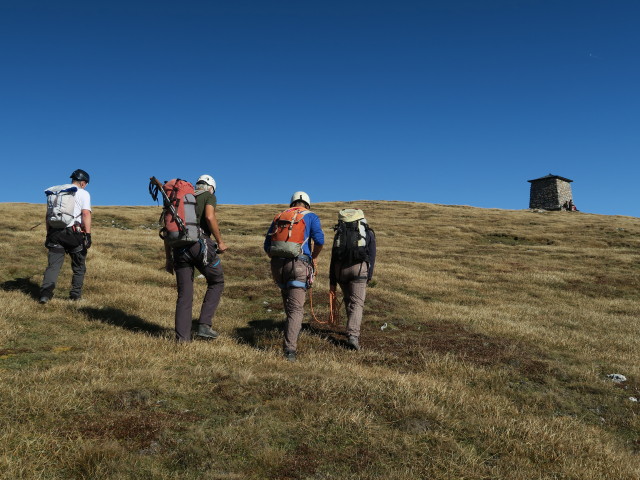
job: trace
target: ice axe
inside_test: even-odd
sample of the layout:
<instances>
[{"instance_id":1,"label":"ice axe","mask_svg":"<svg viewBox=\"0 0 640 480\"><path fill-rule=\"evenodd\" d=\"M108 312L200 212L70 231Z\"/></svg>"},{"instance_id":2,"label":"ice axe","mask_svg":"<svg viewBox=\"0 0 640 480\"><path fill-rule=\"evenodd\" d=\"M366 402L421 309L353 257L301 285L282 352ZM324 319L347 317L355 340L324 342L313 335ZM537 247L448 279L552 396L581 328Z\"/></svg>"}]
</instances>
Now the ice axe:
<instances>
[{"instance_id":1,"label":"ice axe","mask_svg":"<svg viewBox=\"0 0 640 480\"><path fill-rule=\"evenodd\" d=\"M182 220L178 214L173 204L165 191L162 183L153 175L150 179L149 188L149 192L154 201L158 201L158 193L162 194L164 207L169 210L173 217L181 233L187 235L187 229Z\"/></svg>"}]
</instances>

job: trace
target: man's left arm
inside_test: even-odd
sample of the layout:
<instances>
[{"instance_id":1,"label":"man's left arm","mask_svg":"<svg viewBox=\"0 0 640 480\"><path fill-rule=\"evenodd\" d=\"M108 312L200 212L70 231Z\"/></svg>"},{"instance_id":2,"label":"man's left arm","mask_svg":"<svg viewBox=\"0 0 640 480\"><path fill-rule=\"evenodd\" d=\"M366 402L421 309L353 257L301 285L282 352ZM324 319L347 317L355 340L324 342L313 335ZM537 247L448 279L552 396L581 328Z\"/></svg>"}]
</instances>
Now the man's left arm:
<instances>
[{"instance_id":1,"label":"man's left arm","mask_svg":"<svg viewBox=\"0 0 640 480\"><path fill-rule=\"evenodd\" d=\"M79 200L80 212L80 226L81 230L84 235L84 245L85 249L89 249L92 244L91 236L92 224L92 220L91 201L89 193L84 189L80 189L76 194Z\"/></svg>"},{"instance_id":2,"label":"man's left arm","mask_svg":"<svg viewBox=\"0 0 640 480\"><path fill-rule=\"evenodd\" d=\"M372 279L375 265L376 257L376 250L377 248L376 243L376 239L375 234L373 230L367 230L367 247L369 259L369 266L367 283Z\"/></svg>"},{"instance_id":3,"label":"man's left arm","mask_svg":"<svg viewBox=\"0 0 640 480\"><path fill-rule=\"evenodd\" d=\"M311 256L315 266L317 266L317 258L322 250L324 243L324 234L322 230L320 220L314 213L312 218L311 216L310 229L310 237L313 242L313 249L311 253Z\"/></svg>"},{"instance_id":4,"label":"man's left arm","mask_svg":"<svg viewBox=\"0 0 640 480\"><path fill-rule=\"evenodd\" d=\"M83 233L91 235L91 229L92 217L91 210L84 209L82 210L81 211L81 226Z\"/></svg>"},{"instance_id":5,"label":"man's left arm","mask_svg":"<svg viewBox=\"0 0 640 480\"><path fill-rule=\"evenodd\" d=\"M92 218L91 214L91 210L83 209L81 212L81 227L84 237L83 241L84 243L84 247L87 251L91 247L92 243L91 234L91 222Z\"/></svg>"},{"instance_id":6,"label":"man's left arm","mask_svg":"<svg viewBox=\"0 0 640 480\"><path fill-rule=\"evenodd\" d=\"M208 226L215 239L218 246L217 248L220 253L224 252L228 248L222 239L222 238L215 212L215 208L210 204L206 204L205 207L204 215Z\"/></svg>"}]
</instances>

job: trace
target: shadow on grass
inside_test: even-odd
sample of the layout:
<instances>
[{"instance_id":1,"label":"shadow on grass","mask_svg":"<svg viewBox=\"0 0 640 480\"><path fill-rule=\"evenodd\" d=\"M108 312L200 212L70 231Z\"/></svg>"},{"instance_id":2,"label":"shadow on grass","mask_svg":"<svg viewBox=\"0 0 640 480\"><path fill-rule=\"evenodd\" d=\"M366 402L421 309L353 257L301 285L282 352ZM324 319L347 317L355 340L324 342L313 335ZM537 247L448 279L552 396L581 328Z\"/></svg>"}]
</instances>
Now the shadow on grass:
<instances>
[{"instance_id":1,"label":"shadow on grass","mask_svg":"<svg viewBox=\"0 0 640 480\"><path fill-rule=\"evenodd\" d=\"M248 322L248 327L235 328L235 337L239 342L261 350L281 344L284 336L285 321L276 321L272 319L261 319ZM303 323L301 330L309 334L323 339L334 346L349 349L345 336L344 328L322 325L313 322L309 323Z\"/></svg>"},{"instance_id":2,"label":"shadow on grass","mask_svg":"<svg viewBox=\"0 0 640 480\"><path fill-rule=\"evenodd\" d=\"M241 343L246 344L254 348L261 349L265 349L265 340L270 337L272 338L278 336L282 337L285 323L284 321L276 321L272 319L261 319L248 322L248 327L236 328L234 337Z\"/></svg>"},{"instance_id":3,"label":"shadow on grass","mask_svg":"<svg viewBox=\"0 0 640 480\"><path fill-rule=\"evenodd\" d=\"M345 326L340 326L320 324L313 322L311 322L303 325L303 330L322 339L335 346L349 350L351 349L350 345L347 343Z\"/></svg>"},{"instance_id":4,"label":"shadow on grass","mask_svg":"<svg viewBox=\"0 0 640 480\"><path fill-rule=\"evenodd\" d=\"M0 286L1 289L7 291L21 291L36 300L39 300L40 286L27 277L22 278L16 278L16 279L3 282Z\"/></svg>"},{"instance_id":5,"label":"shadow on grass","mask_svg":"<svg viewBox=\"0 0 640 480\"><path fill-rule=\"evenodd\" d=\"M170 330L160 326L149 322L137 316L128 314L119 309L108 307L100 308L82 307L78 310L87 315L89 319L120 327L124 329L136 332L144 332L156 337L161 337L168 333Z\"/></svg>"}]
</instances>

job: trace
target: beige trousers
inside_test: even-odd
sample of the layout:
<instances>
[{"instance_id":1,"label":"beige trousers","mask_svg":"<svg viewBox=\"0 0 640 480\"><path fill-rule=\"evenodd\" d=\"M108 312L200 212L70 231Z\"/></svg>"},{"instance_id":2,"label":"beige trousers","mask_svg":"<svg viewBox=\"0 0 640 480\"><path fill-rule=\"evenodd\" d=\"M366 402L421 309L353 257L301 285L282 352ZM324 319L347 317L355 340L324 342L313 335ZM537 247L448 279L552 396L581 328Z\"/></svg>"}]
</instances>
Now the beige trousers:
<instances>
[{"instance_id":1,"label":"beige trousers","mask_svg":"<svg viewBox=\"0 0 640 480\"><path fill-rule=\"evenodd\" d=\"M304 311L304 305L306 297L306 285L308 269L308 264L301 260L293 259L271 258L271 269L273 278L276 283L280 287L286 316L286 322L284 335L283 348L285 352L295 352L297 349L297 341L301 330Z\"/></svg>"},{"instance_id":2,"label":"beige trousers","mask_svg":"<svg viewBox=\"0 0 640 480\"><path fill-rule=\"evenodd\" d=\"M334 272L343 293L343 297L347 316L347 335L359 338L360 334L366 292L368 269L368 264L363 262L349 267L342 267L338 264L335 265L336 271Z\"/></svg>"}]
</instances>

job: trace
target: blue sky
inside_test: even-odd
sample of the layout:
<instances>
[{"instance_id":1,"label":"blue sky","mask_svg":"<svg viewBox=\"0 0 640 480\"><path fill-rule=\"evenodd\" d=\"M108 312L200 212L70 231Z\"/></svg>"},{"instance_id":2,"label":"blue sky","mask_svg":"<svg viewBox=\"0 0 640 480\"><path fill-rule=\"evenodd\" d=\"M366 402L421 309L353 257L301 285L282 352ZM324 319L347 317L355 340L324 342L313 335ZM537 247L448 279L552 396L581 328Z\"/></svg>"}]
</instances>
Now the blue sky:
<instances>
[{"instance_id":1,"label":"blue sky","mask_svg":"<svg viewBox=\"0 0 640 480\"><path fill-rule=\"evenodd\" d=\"M636 185L639 174L640 130L640 2L587 0L307 1L302 0L166 1L60 1L0 0L0 159L7 179L14 179L18 188L0 190L0 201L44 202L44 188L66 181L72 170L82 167L93 176L89 188L95 205L153 205L146 188L151 174L163 180L178 177L194 181L203 172L216 177L220 204L286 203L293 190L307 190L313 202L359 200L396 200L515 209L528 208L529 180L552 173L571 178L576 206L586 212L640 216Z\"/></svg>"}]
</instances>

